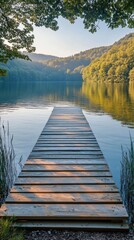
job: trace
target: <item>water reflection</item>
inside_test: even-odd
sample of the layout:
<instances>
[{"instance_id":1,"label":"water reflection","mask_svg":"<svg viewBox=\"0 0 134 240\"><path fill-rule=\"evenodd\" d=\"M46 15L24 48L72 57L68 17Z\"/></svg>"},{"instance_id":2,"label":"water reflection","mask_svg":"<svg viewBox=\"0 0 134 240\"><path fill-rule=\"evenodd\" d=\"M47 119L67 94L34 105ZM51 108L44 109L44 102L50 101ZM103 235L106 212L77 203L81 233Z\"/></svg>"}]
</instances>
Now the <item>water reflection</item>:
<instances>
[{"instance_id":1,"label":"water reflection","mask_svg":"<svg viewBox=\"0 0 134 240\"><path fill-rule=\"evenodd\" d=\"M19 107L19 104L24 104L29 105L27 104L40 105L45 106L49 104L53 105L53 103L63 101L77 102L80 96L79 92L82 86L82 85L81 81L77 82L60 82L55 81L47 82L28 82L22 81L24 82L2 82L0 85L0 104L5 105L3 104L8 104L12 106L17 104ZM81 97L80 99L81 102Z\"/></svg>"},{"instance_id":2,"label":"water reflection","mask_svg":"<svg viewBox=\"0 0 134 240\"><path fill-rule=\"evenodd\" d=\"M73 104L72 103L81 107L88 111L104 112L110 115L114 118L118 120L122 121L122 123L134 127L134 83L129 85L125 84L115 84L93 83L87 84L80 81L68 82L55 81L51 82L19 82L5 81L0 83L0 110L2 111L7 108L18 108L22 106L42 107L56 104L62 102L69 104Z\"/></svg>"},{"instance_id":3,"label":"water reflection","mask_svg":"<svg viewBox=\"0 0 134 240\"><path fill-rule=\"evenodd\" d=\"M114 118L118 120L122 121L123 124L127 124L131 126L132 127L134 127L134 83L128 84L130 85L115 83L117 84L95 83L90 84L83 83L82 88L82 94L91 102L89 103L93 103L96 108L96 110L100 110L110 115Z\"/></svg>"}]
</instances>

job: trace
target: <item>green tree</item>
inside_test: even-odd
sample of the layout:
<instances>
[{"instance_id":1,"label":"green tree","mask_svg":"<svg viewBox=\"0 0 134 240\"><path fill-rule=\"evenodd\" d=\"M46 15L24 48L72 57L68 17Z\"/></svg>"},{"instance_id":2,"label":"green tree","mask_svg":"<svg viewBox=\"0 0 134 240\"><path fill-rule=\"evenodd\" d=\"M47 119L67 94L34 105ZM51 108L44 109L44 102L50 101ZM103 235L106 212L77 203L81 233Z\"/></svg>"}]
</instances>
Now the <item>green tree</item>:
<instances>
[{"instance_id":1,"label":"green tree","mask_svg":"<svg viewBox=\"0 0 134 240\"><path fill-rule=\"evenodd\" d=\"M123 0L98 0L94 1L90 0L44 0L1 0L0 7L0 51L0 62L6 63L10 59L17 58L15 57L24 58L28 57L23 55L18 51L24 49L30 52L34 50L33 43L34 38L33 33L33 25L38 26L44 26L51 29L56 30L58 29L58 23L57 21L59 16L68 19L72 24L79 17L83 19L84 26L92 32L97 31L98 25L99 20L106 22L107 26L113 29L120 26L124 27L127 26L131 29L134 25L133 12L134 6L134 2L130 0L125 1ZM0 74L5 74L5 70L0 70Z\"/></svg>"},{"instance_id":2,"label":"green tree","mask_svg":"<svg viewBox=\"0 0 134 240\"><path fill-rule=\"evenodd\" d=\"M82 73L83 79L89 81L93 80L117 82L128 81L134 79L133 71L130 69L133 69L134 65L134 33L132 33L127 35L123 38L117 42L113 44L110 49L99 58L91 62L90 65L85 68L82 69Z\"/></svg>"},{"instance_id":3,"label":"green tree","mask_svg":"<svg viewBox=\"0 0 134 240\"><path fill-rule=\"evenodd\" d=\"M134 66L129 73L129 77L130 81L134 81Z\"/></svg>"}]
</instances>

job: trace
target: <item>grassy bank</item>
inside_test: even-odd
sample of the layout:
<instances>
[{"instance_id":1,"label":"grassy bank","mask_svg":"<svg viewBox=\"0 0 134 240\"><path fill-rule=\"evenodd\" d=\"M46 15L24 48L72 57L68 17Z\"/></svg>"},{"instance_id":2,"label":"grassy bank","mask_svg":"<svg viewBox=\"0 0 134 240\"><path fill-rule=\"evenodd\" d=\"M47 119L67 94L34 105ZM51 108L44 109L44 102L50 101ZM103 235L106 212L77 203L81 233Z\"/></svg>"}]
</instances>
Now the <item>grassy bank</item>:
<instances>
[{"instance_id":1,"label":"grassy bank","mask_svg":"<svg viewBox=\"0 0 134 240\"><path fill-rule=\"evenodd\" d=\"M6 127L0 120L0 205L4 202L14 182L17 175L17 173L15 161L15 154L13 144L13 136L10 135L9 129L9 125L7 123ZM0 239L3 240L22 240L24 239L23 234L22 232L17 233L19 232L13 226L14 219L7 218L4 218L0 219Z\"/></svg>"},{"instance_id":2,"label":"grassy bank","mask_svg":"<svg viewBox=\"0 0 134 240\"><path fill-rule=\"evenodd\" d=\"M10 219L4 218L0 220L0 239L3 240L24 240L24 238L23 231L22 233L19 229L19 233L17 229L13 227L14 218L13 220L12 218Z\"/></svg>"},{"instance_id":3,"label":"grassy bank","mask_svg":"<svg viewBox=\"0 0 134 240\"><path fill-rule=\"evenodd\" d=\"M125 151L122 147L122 154L121 171L121 193L123 201L129 215L129 223L132 225L134 225L134 143L132 140L131 135L130 138L130 148Z\"/></svg>"},{"instance_id":4,"label":"grassy bank","mask_svg":"<svg viewBox=\"0 0 134 240\"><path fill-rule=\"evenodd\" d=\"M2 204L7 196L13 184L17 174L15 162L15 154L13 146L13 136L10 136L9 129L9 125L5 126L0 120L0 204Z\"/></svg>"}]
</instances>

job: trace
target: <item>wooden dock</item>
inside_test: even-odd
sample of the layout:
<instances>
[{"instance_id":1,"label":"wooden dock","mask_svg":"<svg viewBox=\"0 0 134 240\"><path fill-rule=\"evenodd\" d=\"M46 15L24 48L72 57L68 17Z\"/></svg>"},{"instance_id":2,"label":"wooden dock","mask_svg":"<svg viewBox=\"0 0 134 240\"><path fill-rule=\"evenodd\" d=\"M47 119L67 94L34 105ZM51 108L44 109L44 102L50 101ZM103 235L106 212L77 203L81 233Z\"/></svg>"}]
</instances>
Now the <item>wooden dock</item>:
<instances>
[{"instance_id":1,"label":"wooden dock","mask_svg":"<svg viewBox=\"0 0 134 240\"><path fill-rule=\"evenodd\" d=\"M30 155L26 162L7 199L5 204L3 204L0 210L0 217L5 216L15 216L17 220L15 225L27 228L71 228L99 230L127 230L128 226L126 222L128 218L126 211L122 203L119 192L115 184L108 166L92 131L80 108L76 107L55 107L50 117Z\"/></svg>"}]
</instances>

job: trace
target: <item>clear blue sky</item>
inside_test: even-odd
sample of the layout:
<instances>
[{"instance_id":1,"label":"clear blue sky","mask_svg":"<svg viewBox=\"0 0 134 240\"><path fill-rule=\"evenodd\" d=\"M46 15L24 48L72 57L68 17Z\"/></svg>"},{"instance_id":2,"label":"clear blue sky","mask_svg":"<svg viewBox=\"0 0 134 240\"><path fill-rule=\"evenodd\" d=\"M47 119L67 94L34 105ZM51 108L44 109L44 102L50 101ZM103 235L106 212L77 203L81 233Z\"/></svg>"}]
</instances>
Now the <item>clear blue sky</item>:
<instances>
[{"instance_id":1,"label":"clear blue sky","mask_svg":"<svg viewBox=\"0 0 134 240\"><path fill-rule=\"evenodd\" d=\"M123 28L119 28L112 30L108 28L107 28L106 24L101 22L99 30L95 33L94 34L90 33L87 29L84 29L84 26L81 19L79 19L74 23L76 24L72 24L68 21L60 17L59 22L59 30L55 31L50 30L52 29L47 29L44 27L38 27L40 28L35 27L34 30L35 40L34 45L36 48L36 53L40 53L45 54L58 56L63 57L72 55L81 51L87 50L96 47L100 46L104 46L112 44L116 41L123 37L127 34L134 31L134 29Z\"/></svg>"}]
</instances>

